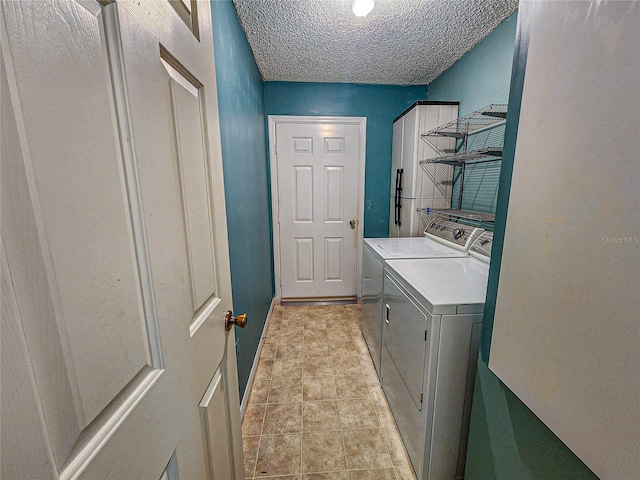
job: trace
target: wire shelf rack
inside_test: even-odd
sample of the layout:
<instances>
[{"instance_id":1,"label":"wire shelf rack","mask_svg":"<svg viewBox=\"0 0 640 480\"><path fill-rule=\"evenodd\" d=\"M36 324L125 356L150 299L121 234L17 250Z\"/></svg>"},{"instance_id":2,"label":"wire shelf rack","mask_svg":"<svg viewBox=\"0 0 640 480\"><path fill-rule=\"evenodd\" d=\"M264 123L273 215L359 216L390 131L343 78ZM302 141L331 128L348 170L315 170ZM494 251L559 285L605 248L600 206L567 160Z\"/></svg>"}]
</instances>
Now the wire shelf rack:
<instances>
[{"instance_id":1,"label":"wire shelf rack","mask_svg":"<svg viewBox=\"0 0 640 480\"><path fill-rule=\"evenodd\" d=\"M461 166L467 162L474 161L474 164L484 161L493 161L501 158L503 149L500 147L484 147L481 148L464 152L453 153L420 161L420 165L424 168L425 165L434 164L444 164L456 166Z\"/></svg>"},{"instance_id":2,"label":"wire shelf rack","mask_svg":"<svg viewBox=\"0 0 640 480\"><path fill-rule=\"evenodd\" d=\"M427 132L421 134L421 139L427 143L435 152L437 157L441 157L486 147L495 147L502 146L506 121L507 104L492 104L464 116L453 120ZM455 148L444 148L440 139L449 138L455 141Z\"/></svg>"},{"instance_id":3,"label":"wire shelf rack","mask_svg":"<svg viewBox=\"0 0 640 480\"><path fill-rule=\"evenodd\" d=\"M434 216L447 220L459 221L467 224L484 228L492 231L495 219L495 215L487 213L455 209L442 209L420 208L417 211L424 228L432 221Z\"/></svg>"},{"instance_id":4,"label":"wire shelf rack","mask_svg":"<svg viewBox=\"0 0 640 480\"><path fill-rule=\"evenodd\" d=\"M429 137L453 137L458 139L462 139L466 136L497 124L506 120L507 104L491 104L487 106L468 114L453 120L438 127L422 134L421 138L429 143Z\"/></svg>"}]
</instances>

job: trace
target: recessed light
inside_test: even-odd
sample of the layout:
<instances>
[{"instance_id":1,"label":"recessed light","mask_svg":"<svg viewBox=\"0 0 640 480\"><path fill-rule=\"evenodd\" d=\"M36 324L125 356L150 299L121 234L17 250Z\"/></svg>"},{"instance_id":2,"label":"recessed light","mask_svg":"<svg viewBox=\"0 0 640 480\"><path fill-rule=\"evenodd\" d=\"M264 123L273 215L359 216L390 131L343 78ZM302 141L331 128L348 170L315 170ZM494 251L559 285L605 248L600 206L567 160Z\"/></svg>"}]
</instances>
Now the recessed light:
<instances>
[{"instance_id":1,"label":"recessed light","mask_svg":"<svg viewBox=\"0 0 640 480\"><path fill-rule=\"evenodd\" d=\"M355 15L360 17L364 17L371 12L374 7L374 0L354 0L352 10Z\"/></svg>"}]
</instances>

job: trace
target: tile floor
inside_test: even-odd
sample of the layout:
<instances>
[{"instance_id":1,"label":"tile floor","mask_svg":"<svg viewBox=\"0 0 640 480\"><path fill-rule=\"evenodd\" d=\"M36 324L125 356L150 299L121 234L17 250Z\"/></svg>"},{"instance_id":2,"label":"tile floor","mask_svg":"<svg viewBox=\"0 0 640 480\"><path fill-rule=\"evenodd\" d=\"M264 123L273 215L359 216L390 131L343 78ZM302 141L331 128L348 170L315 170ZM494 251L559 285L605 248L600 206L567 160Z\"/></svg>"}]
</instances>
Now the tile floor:
<instances>
[{"instance_id":1,"label":"tile floor","mask_svg":"<svg viewBox=\"0 0 640 480\"><path fill-rule=\"evenodd\" d=\"M361 331L361 309L359 305L334 306L276 306L265 339L242 427L246 479L274 478L281 480L416 480L379 383Z\"/></svg>"}]
</instances>

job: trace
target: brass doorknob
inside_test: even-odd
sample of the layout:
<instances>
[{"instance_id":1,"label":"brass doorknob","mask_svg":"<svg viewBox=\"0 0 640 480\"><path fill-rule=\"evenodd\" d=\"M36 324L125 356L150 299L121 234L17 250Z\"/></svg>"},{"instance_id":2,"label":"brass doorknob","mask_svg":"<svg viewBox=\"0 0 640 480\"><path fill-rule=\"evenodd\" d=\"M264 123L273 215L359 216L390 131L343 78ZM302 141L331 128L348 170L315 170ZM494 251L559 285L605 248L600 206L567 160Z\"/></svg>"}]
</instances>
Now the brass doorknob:
<instances>
[{"instance_id":1,"label":"brass doorknob","mask_svg":"<svg viewBox=\"0 0 640 480\"><path fill-rule=\"evenodd\" d=\"M241 314L234 318L232 311L230 310L225 313L225 327L228 332L232 328L234 324L240 328L245 328L247 324L247 314L245 313Z\"/></svg>"}]
</instances>

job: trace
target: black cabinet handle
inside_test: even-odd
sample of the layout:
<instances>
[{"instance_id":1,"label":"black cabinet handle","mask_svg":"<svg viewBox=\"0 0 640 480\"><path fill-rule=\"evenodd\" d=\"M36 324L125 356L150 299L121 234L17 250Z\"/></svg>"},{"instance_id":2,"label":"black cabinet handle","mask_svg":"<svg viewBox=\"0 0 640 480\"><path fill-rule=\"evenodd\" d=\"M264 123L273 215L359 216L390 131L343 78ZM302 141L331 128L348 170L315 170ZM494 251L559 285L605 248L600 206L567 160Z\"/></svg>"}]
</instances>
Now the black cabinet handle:
<instances>
[{"instance_id":1,"label":"black cabinet handle","mask_svg":"<svg viewBox=\"0 0 640 480\"><path fill-rule=\"evenodd\" d=\"M401 194L403 189L402 186L403 168L396 170L396 180L394 200L394 222L396 226L401 226L401 217L402 199Z\"/></svg>"}]
</instances>

